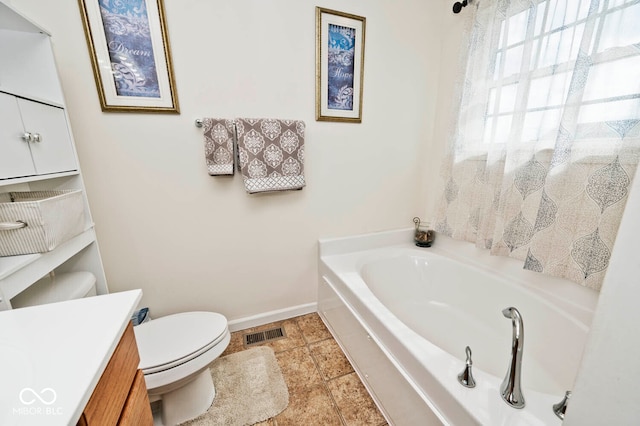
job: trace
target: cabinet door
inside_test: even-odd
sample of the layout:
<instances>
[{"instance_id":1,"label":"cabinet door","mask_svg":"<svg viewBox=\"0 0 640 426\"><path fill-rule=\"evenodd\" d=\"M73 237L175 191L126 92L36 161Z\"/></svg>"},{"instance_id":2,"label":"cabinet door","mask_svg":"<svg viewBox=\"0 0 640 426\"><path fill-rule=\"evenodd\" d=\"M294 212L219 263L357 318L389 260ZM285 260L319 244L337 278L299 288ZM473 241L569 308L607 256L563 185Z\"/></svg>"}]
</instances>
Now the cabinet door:
<instances>
[{"instance_id":1,"label":"cabinet door","mask_svg":"<svg viewBox=\"0 0 640 426\"><path fill-rule=\"evenodd\" d=\"M84 410L78 425L98 426L107 425L116 425L127 400L130 389L137 373L137 369L140 359L131 322L129 322L126 329L93 392Z\"/></svg>"},{"instance_id":2,"label":"cabinet door","mask_svg":"<svg viewBox=\"0 0 640 426\"><path fill-rule=\"evenodd\" d=\"M64 111L64 109L22 99L17 99L25 131L31 133L34 137L34 141L29 143L36 172L39 175L66 171L77 170L77 165Z\"/></svg>"},{"instance_id":3,"label":"cabinet door","mask_svg":"<svg viewBox=\"0 0 640 426\"><path fill-rule=\"evenodd\" d=\"M153 417L142 370L138 370L132 386L130 390L129 395L118 422L118 426L154 426Z\"/></svg>"},{"instance_id":4,"label":"cabinet door","mask_svg":"<svg viewBox=\"0 0 640 426\"><path fill-rule=\"evenodd\" d=\"M0 93L0 179L35 175L36 171L32 159L30 151L29 143L21 139L24 131L17 100L14 96Z\"/></svg>"}]
</instances>

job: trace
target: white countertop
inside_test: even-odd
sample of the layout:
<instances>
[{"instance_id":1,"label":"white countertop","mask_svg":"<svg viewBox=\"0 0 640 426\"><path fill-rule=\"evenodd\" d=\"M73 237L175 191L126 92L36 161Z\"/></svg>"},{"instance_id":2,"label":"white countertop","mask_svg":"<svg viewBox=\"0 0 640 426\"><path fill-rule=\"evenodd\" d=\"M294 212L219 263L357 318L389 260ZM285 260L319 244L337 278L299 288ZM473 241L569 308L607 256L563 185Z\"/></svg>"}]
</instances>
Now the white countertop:
<instances>
[{"instance_id":1,"label":"white countertop","mask_svg":"<svg viewBox=\"0 0 640 426\"><path fill-rule=\"evenodd\" d=\"M75 425L89 399L142 296L141 289L0 312L0 425Z\"/></svg>"}]
</instances>

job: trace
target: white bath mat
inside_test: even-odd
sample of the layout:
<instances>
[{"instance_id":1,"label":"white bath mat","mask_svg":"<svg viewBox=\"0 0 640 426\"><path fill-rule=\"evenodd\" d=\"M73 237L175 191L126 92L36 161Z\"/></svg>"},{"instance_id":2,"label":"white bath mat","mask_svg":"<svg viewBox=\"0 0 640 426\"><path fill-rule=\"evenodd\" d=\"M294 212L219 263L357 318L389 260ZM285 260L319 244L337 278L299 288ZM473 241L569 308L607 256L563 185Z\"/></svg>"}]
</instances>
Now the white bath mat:
<instances>
[{"instance_id":1,"label":"white bath mat","mask_svg":"<svg viewBox=\"0 0 640 426\"><path fill-rule=\"evenodd\" d=\"M216 396L212 405L206 413L193 420L184 423L181 425L200 426L241 426L252 425L275 416L284 410L288 404L288 390L272 349L268 347L256 347L219 358L210 366L216 390Z\"/></svg>"}]
</instances>

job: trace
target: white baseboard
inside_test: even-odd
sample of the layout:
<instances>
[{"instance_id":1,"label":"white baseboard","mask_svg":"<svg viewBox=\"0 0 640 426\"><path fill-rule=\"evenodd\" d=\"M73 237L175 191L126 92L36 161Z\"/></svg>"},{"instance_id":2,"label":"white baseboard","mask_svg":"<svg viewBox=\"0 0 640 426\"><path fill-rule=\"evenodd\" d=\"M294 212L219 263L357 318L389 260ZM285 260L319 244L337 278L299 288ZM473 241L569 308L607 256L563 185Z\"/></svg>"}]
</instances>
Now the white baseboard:
<instances>
[{"instance_id":1,"label":"white baseboard","mask_svg":"<svg viewBox=\"0 0 640 426\"><path fill-rule=\"evenodd\" d=\"M266 324L273 322L280 321L314 312L317 312L317 302L300 305L264 313L242 318L231 320L228 323L229 330L232 332L246 329Z\"/></svg>"}]
</instances>

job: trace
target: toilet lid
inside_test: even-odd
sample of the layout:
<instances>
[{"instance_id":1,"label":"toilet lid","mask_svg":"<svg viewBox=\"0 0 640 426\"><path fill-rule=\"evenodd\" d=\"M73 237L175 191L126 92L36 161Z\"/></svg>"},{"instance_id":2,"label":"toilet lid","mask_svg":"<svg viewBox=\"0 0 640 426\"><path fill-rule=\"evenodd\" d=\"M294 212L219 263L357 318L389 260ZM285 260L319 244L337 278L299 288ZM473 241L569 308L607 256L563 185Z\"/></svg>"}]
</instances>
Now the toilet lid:
<instances>
[{"instance_id":1,"label":"toilet lid","mask_svg":"<svg viewBox=\"0 0 640 426\"><path fill-rule=\"evenodd\" d=\"M143 370L154 369L169 364L173 364L177 361L187 362L191 357L199 355L202 349L210 345L227 332L227 320L223 315L211 312L187 312L162 317L139 325L134 328L140 359L139 368Z\"/></svg>"}]
</instances>

